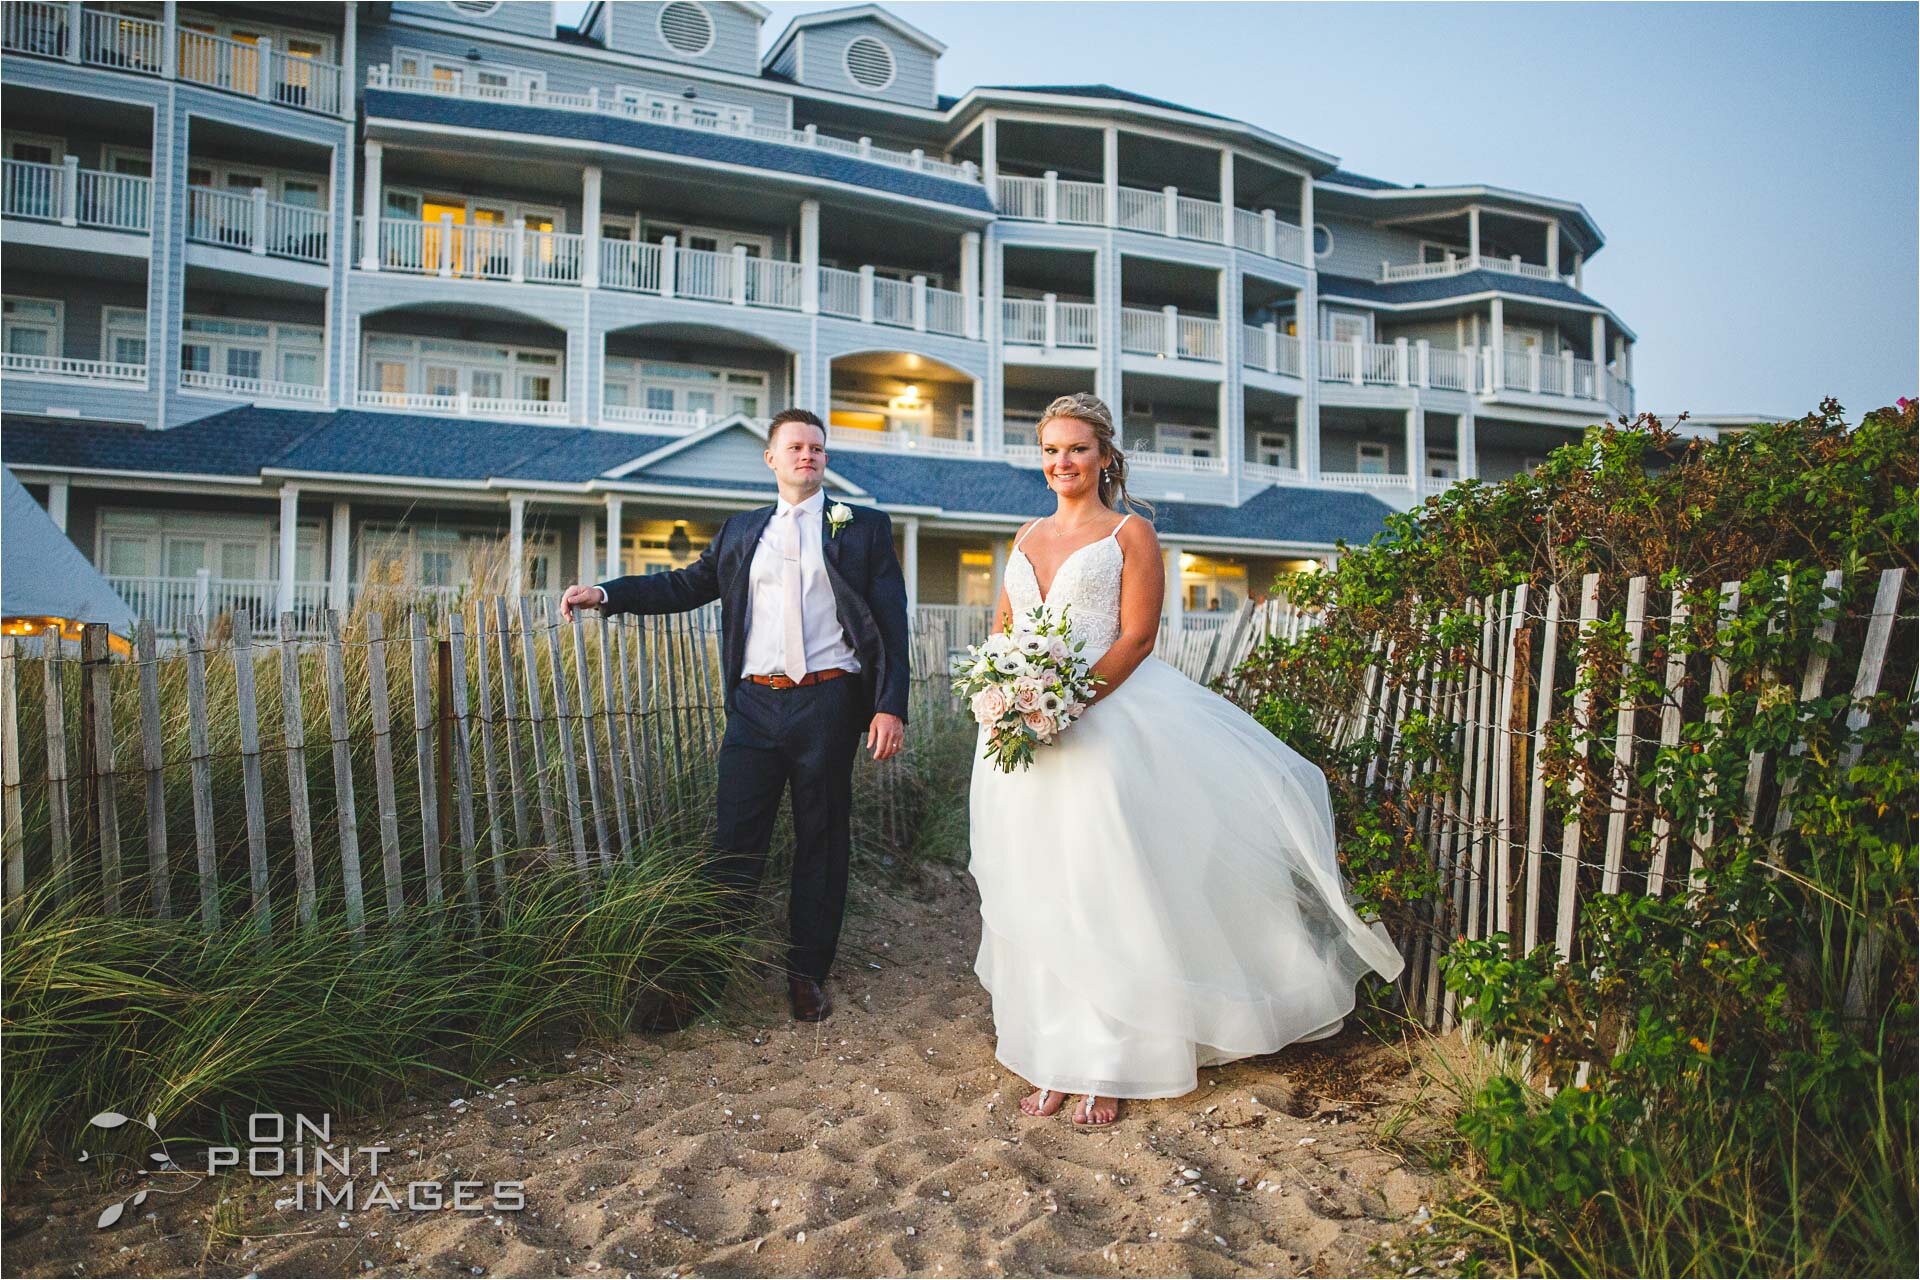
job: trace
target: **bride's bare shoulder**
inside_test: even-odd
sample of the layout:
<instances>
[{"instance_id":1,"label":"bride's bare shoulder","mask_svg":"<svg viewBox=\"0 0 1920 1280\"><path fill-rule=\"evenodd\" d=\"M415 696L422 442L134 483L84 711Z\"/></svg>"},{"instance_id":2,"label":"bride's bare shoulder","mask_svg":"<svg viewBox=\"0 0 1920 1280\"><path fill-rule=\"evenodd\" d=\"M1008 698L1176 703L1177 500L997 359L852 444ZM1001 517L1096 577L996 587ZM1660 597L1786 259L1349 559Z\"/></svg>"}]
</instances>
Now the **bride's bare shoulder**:
<instances>
[{"instance_id":1,"label":"bride's bare shoulder","mask_svg":"<svg viewBox=\"0 0 1920 1280\"><path fill-rule=\"evenodd\" d=\"M1115 535L1125 552L1157 552L1159 547L1157 535L1150 521L1143 516L1136 514L1122 522Z\"/></svg>"}]
</instances>

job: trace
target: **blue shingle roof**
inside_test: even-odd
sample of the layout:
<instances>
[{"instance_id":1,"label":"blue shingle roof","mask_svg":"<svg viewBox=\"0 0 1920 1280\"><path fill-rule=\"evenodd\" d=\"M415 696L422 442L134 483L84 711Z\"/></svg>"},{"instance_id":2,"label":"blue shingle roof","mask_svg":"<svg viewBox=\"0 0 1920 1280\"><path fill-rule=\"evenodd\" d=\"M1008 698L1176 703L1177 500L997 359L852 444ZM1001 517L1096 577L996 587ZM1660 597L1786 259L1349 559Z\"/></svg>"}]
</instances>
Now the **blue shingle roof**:
<instances>
[{"instance_id":1,"label":"blue shingle roof","mask_svg":"<svg viewBox=\"0 0 1920 1280\"><path fill-rule=\"evenodd\" d=\"M585 483L678 437L510 422L491 422L351 410L312 412L246 406L163 431L84 421L7 416L0 424L0 451L6 464L105 471L256 476L266 469L326 475L450 480ZM882 504L1023 517L1043 515L1054 505L1039 471L1000 463L841 450L831 466ZM1390 508L1365 493L1273 487L1234 507L1171 501L1156 503L1155 526L1166 536L1245 538L1318 544L1363 543L1379 531ZM743 487L737 481L650 475L642 470L628 479L690 489Z\"/></svg>"},{"instance_id":2,"label":"blue shingle roof","mask_svg":"<svg viewBox=\"0 0 1920 1280\"><path fill-rule=\"evenodd\" d=\"M1341 169L1336 169L1320 177L1318 181L1362 189L1374 190L1389 189L1405 189L1399 184Z\"/></svg>"},{"instance_id":3,"label":"blue shingle roof","mask_svg":"<svg viewBox=\"0 0 1920 1280\"><path fill-rule=\"evenodd\" d=\"M1383 284L1361 278L1321 273L1320 278L1320 297L1389 303L1437 301L1477 294L1492 290L1593 307L1602 307L1599 302L1563 283L1502 272L1476 270L1452 276Z\"/></svg>"},{"instance_id":4,"label":"blue shingle roof","mask_svg":"<svg viewBox=\"0 0 1920 1280\"><path fill-rule=\"evenodd\" d=\"M369 89L365 96L365 118L445 125L490 131L572 139L683 156L830 181L991 214L993 206L982 185L872 162L828 151L761 141L740 136L653 124L603 114Z\"/></svg>"},{"instance_id":5,"label":"blue shingle roof","mask_svg":"<svg viewBox=\"0 0 1920 1280\"><path fill-rule=\"evenodd\" d=\"M1083 85L1005 85L979 86L984 91L1019 92L1122 101L1219 120L1242 123L1230 117L1103 84Z\"/></svg>"}]
</instances>

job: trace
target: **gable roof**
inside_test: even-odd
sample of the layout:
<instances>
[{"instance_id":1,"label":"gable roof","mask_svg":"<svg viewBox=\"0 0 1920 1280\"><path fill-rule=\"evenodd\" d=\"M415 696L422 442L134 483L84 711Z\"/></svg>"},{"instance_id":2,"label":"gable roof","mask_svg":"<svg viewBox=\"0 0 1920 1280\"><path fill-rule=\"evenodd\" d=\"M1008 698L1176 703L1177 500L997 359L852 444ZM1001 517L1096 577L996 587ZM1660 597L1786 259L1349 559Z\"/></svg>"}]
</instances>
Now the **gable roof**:
<instances>
[{"instance_id":1,"label":"gable roof","mask_svg":"<svg viewBox=\"0 0 1920 1280\"><path fill-rule=\"evenodd\" d=\"M5 476L0 482L0 544L5 550L4 571L0 576L0 614L9 617L47 617L86 622L103 622L125 638L133 636L134 620L131 609L10 471L0 467Z\"/></svg>"},{"instance_id":2,"label":"gable roof","mask_svg":"<svg viewBox=\"0 0 1920 1280\"><path fill-rule=\"evenodd\" d=\"M736 431L748 432L764 445L768 438L770 427L758 420L736 412L692 434L678 437L648 452L601 473L607 479L631 478L644 479L648 470L669 459L700 450L718 437ZM828 467L823 477L826 483L851 496L867 496L866 491L834 467ZM690 477L673 476L673 482L678 483Z\"/></svg>"},{"instance_id":3,"label":"gable roof","mask_svg":"<svg viewBox=\"0 0 1920 1280\"><path fill-rule=\"evenodd\" d=\"M928 51L937 58L946 51L947 46L919 28L876 5L863 4L798 15L793 18L762 59L762 67L770 66L778 59L792 39L802 31L809 28L834 25L856 20L869 19L880 23L909 41Z\"/></svg>"}]
</instances>

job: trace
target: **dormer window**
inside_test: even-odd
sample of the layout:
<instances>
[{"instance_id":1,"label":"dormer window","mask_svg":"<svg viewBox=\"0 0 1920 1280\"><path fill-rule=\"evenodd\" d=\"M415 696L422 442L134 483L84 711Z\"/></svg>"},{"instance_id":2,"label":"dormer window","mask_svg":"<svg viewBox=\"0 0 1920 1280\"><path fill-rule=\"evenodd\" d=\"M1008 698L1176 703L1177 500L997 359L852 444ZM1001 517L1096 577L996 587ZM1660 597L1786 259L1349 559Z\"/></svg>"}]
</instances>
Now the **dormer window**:
<instances>
[{"instance_id":1,"label":"dormer window","mask_svg":"<svg viewBox=\"0 0 1920 1280\"><path fill-rule=\"evenodd\" d=\"M872 36L861 36L848 43L845 52L845 65L849 77L862 87L871 91L882 91L892 84L897 72L892 50L885 44Z\"/></svg>"},{"instance_id":2,"label":"dormer window","mask_svg":"<svg viewBox=\"0 0 1920 1280\"><path fill-rule=\"evenodd\" d=\"M659 34L663 42L676 53L690 57L703 55L711 49L715 38L715 26L706 8L695 0L673 0L660 9L658 17Z\"/></svg>"}]
</instances>

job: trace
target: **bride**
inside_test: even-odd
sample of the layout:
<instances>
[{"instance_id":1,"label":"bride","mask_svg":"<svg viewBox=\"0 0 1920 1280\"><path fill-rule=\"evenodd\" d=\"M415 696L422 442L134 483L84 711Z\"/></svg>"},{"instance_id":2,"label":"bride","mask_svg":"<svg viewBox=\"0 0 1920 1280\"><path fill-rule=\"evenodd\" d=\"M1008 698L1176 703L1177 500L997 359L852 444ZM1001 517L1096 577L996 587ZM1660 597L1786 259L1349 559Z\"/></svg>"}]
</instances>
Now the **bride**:
<instances>
[{"instance_id":1,"label":"bride","mask_svg":"<svg viewBox=\"0 0 1920 1280\"><path fill-rule=\"evenodd\" d=\"M1152 656L1164 591L1161 552L1151 524L1127 511L1126 466L1106 404L1084 392L1054 400L1038 427L1043 469L1057 502L1054 513L1023 526L1007 565L998 605L998 625L1043 606L1066 614L1103 683L1091 708L1023 771L1006 773L976 757L970 791L971 872L980 887L983 929L975 970L991 997L999 1061L1036 1087L1020 1106L1031 1116L1055 1115L1068 1093L1084 1094L1072 1117L1081 1128L1111 1124L1121 1098L1174 1098L1196 1088L1198 1069L1334 1034L1355 1003L1354 986L1368 969L1392 980L1403 962L1380 925L1364 923L1349 906L1338 867L1327 785L1320 771L1238 708Z\"/></svg>"}]
</instances>

